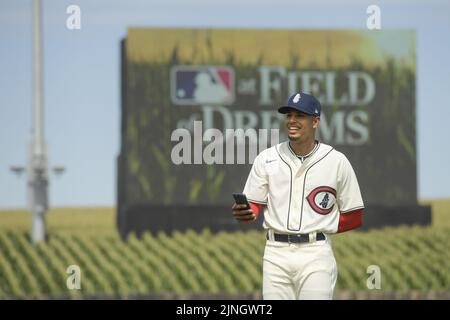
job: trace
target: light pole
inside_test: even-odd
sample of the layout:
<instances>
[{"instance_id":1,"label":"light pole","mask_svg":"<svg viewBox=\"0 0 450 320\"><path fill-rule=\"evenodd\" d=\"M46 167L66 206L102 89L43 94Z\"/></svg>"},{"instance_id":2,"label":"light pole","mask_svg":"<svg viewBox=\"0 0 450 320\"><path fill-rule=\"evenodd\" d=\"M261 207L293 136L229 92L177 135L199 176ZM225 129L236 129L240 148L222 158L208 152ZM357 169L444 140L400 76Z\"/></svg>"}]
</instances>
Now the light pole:
<instances>
[{"instance_id":1,"label":"light pole","mask_svg":"<svg viewBox=\"0 0 450 320\"><path fill-rule=\"evenodd\" d=\"M28 186L29 204L32 215L32 226L31 235L33 243L44 240L46 235L45 222L45 214L48 208L48 191L47 148L44 139L43 109L44 107L43 103L42 64L42 41L41 36L42 32L41 11L41 0L34 0L33 3L33 117L32 140L29 153L29 158L27 174L28 182Z\"/></svg>"},{"instance_id":2,"label":"light pole","mask_svg":"<svg viewBox=\"0 0 450 320\"><path fill-rule=\"evenodd\" d=\"M48 153L44 138L44 127L43 118L44 114L43 93L42 60L42 43L41 0L33 0L33 110L32 129L31 133L32 137L28 152L28 164L26 168L27 176L28 206L32 216L32 221L31 236L33 244L46 239L46 231L45 214L48 209L48 186L49 182L48 175ZM21 166L11 166L10 169L19 175L26 169ZM64 167L59 166L54 168L54 172L58 174L64 172Z\"/></svg>"}]
</instances>

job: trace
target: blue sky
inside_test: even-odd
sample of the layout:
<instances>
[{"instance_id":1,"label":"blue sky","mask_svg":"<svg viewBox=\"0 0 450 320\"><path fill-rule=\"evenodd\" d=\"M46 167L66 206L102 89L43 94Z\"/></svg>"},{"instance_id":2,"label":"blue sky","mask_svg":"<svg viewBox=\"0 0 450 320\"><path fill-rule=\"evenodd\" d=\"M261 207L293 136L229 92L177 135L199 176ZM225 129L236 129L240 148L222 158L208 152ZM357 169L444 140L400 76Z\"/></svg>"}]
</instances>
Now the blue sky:
<instances>
[{"instance_id":1,"label":"blue sky","mask_svg":"<svg viewBox=\"0 0 450 320\"><path fill-rule=\"evenodd\" d=\"M114 206L116 199L116 158L119 152L120 122L120 73L119 41L126 35L128 27L231 27L320 29L325 28L366 28L366 8L372 4L380 5L382 28L411 28L417 30L417 103L418 197L423 198L437 198L450 197L450 170L446 167L450 162L450 150L448 141L450 137L450 103L447 95L450 91L450 1L338 1L259 1L255 0L197 1L168 0L162 1L136 1L101 0L81 1L43 0L45 127L46 141L49 147L50 165L63 165L68 169L61 177L50 176L49 200L51 206ZM0 208L20 208L26 205L26 176L18 177L9 172L9 165L26 163L28 146L31 141L32 73L32 0L1 0L0 6ZM81 30L66 29L66 8L73 3L81 8Z\"/></svg>"}]
</instances>

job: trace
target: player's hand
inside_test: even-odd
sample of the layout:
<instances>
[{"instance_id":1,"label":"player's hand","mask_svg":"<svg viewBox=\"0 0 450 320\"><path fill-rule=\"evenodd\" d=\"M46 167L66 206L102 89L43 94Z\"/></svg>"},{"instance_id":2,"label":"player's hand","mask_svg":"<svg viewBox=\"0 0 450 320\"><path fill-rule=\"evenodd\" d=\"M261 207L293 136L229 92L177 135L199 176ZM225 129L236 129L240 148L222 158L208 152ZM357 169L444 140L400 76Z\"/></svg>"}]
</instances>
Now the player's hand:
<instances>
[{"instance_id":1,"label":"player's hand","mask_svg":"<svg viewBox=\"0 0 450 320\"><path fill-rule=\"evenodd\" d=\"M255 214L253 213L252 209L246 209L246 205L244 204L238 204L234 203L232 207L232 213L235 219L240 222L250 222L255 220L256 218Z\"/></svg>"}]
</instances>

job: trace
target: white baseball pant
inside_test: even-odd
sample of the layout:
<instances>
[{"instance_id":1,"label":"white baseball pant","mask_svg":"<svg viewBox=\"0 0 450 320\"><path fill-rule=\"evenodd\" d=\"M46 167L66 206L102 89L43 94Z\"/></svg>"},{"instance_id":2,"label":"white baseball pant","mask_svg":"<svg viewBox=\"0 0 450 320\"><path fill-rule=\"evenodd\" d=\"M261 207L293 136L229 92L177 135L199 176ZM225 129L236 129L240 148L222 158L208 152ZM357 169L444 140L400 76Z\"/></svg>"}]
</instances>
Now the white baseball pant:
<instances>
[{"instance_id":1,"label":"white baseball pant","mask_svg":"<svg viewBox=\"0 0 450 320\"><path fill-rule=\"evenodd\" d=\"M325 240L299 244L293 243L278 242L271 240L267 240L264 253L263 262L263 299L268 300L332 300L337 277L337 267L336 262L331 245L331 241L327 235Z\"/></svg>"}]
</instances>

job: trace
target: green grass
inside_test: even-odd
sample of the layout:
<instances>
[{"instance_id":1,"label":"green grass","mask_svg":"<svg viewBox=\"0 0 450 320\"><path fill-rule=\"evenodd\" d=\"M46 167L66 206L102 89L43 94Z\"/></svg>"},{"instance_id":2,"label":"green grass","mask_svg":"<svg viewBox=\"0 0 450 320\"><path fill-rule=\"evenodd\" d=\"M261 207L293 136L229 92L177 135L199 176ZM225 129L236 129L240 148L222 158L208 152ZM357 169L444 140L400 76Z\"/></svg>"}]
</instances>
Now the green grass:
<instances>
[{"instance_id":1,"label":"green grass","mask_svg":"<svg viewBox=\"0 0 450 320\"><path fill-rule=\"evenodd\" d=\"M432 209L432 226L443 227L450 227L450 199L423 199L418 202L423 205L431 205Z\"/></svg>"},{"instance_id":2,"label":"green grass","mask_svg":"<svg viewBox=\"0 0 450 320\"><path fill-rule=\"evenodd\" d=\"M117 235L116 220L116 213L114 208L105 207L95 208L88 208L78 207L72 208L56 208L49 211L46 215L46 220L49 234L61 233L64 234L77 234L102 236L111 235ZM0 231L3 229L10 229L27 232L31 229L31 214L24 210L0 210Z\"/></svg>"},{"instance_id":3,"label":"green grass","mask_svg":"<svg viewBox=\"0 0 450 320\"><path fill-rule=\"evenodd\" d=\"M213 234L207 230L200 232L176 232L169 236L162 232L155 234L146 233L138 240L133 234L125 242L119 238L115 225L115 210L110 208L67 208L53 210L47 214L49 241L33 247L29 240L30 215L23 211L0 212L0 298L37 298L69 296L78 297L97 295L118 295L123 297L168 292L253 292L261 289L264 236L263 231L255 231ZM339 271L337 290L366 291L367 269L368 265L379 265L382 273L382 291L400 291L421 290L448 291L450 287L450 253L447 246L450 241L450 200L422 201L433 206L433 222L431 226L422 227L418 226L390 228L365 232L349 232L333 236L333 245ZM78 291L68 290L66 286L66 268L72 264L79 265L82 273L81 283L82 289Z\"/></svg>"}]
</instances>

